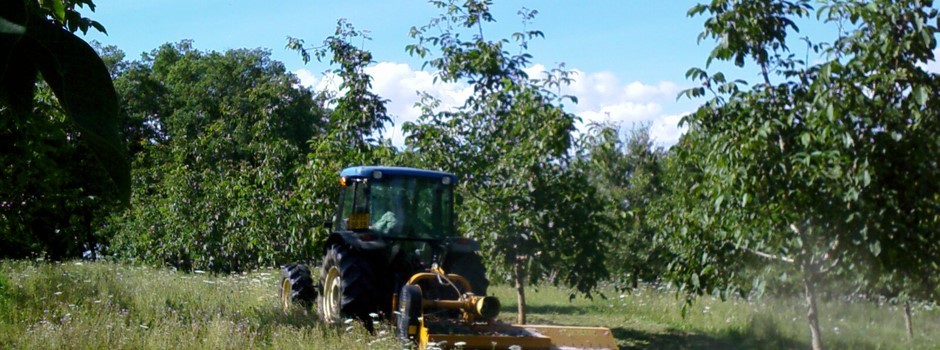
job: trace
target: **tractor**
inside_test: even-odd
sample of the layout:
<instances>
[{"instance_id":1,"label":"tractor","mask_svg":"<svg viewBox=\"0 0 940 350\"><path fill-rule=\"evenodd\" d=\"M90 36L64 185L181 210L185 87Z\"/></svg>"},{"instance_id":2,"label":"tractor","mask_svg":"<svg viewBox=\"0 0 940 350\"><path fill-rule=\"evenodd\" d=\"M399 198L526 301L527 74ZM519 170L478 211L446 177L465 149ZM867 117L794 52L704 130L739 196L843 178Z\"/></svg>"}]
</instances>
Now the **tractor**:
<instances>
[{"instance_id":1,"label":"tractor","mask_svg":"<svg viewBox=\"0 0 940 350\"><path fill-rule=\"evenodd\" d=\"M537 326L504 324L496 321L500 306L498 299L486 295L488 284L478 242L457 234L454 207L456 176L448 173L411 168L378 166L357 166L344 169L339 174L339 201L332 221L323 224L331 229L319 263L309 265L298 263L283 266L279 281L281 304L286 310L296 304L314 308L322 322L339 325L350 319L358 320L371 331L375 320L390 320L399 338L424 350L430 343L459 344L462 349L501 348L517 345L526 349L579 348L616 348L609 329L600 327Z\"/></svg>"}]
</instances>

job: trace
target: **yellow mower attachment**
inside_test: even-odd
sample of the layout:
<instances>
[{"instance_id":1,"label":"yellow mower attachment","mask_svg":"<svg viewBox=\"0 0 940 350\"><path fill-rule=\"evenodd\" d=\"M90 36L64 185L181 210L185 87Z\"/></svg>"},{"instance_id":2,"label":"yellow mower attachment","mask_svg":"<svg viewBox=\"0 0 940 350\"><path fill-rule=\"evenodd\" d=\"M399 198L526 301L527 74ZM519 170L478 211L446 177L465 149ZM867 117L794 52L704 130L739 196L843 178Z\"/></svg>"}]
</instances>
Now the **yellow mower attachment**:
<instances>
[{"instance_id":1,"label":"yellow mower attachment","mask_svg":"<svg viewBox=\"0 0 940 350\"><path fill-rule=\"evenodd\" d=\"M463 349L507 349L512 346L518 346L524 349L618 349L610 329L603 327L583 327L544 325L518 325L495 322L500 306L497 298L489 296L476 296L469 292L460 294L455 281L461 285L463 291L471 290L469 281L457 274L446 274L436 268L431 271L413 275L402 289L399 298L394 301L400 338L416 342L419 349L427 349L432 344L439 348L448 349L459 347ZM455 300L430 300L424 298L421 285L431 288L455 288L460 296ZM460 310L460 317L456 317L452 310Z\"/></svg>"},{"instance_id":2,"label":"yellow mower attachment","mask_svg":"<svg viewBox=\"0 0 940 350\"><path fill-rule=\"evenodd\" d=\"M463 342L462 349L507 349L514 345L519 346L524 349L618 349L615 341L610 330L605 327L585 327L546 325L483 324L470 326L464 329L465 333L455 334L440 334L434 332L435 325L430 325L431 328L421 327L418 345L418 349L427 349L429 344L436 344L440 347L446 349L454 348L456 344Z\"/></svg>"}]
</instances>

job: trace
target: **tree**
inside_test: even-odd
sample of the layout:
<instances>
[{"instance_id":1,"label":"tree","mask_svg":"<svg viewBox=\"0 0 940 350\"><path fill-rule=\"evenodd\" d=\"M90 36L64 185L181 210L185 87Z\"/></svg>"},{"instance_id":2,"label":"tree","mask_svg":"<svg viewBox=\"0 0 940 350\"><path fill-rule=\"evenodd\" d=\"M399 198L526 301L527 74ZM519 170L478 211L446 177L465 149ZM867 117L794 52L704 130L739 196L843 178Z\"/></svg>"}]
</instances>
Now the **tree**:
<instances>
[{"instance_id":1,"label":"tree","mask_svg":"<svg viewBox=\"0 0 940 350\"><path fill-rule=\"evenodd\" d=\"M331 71L342 80L338 88L343 94L335 97L331 92L320 92L319 100L324 108L333 107L328 114L324 135L310 141L311 148L306 161L298 170L298 191L305 200L303 205L304 211L312 215L314 222L331 222L337 206L338 192L337 177L340 170L351 165L380 164L396 164L396 151L387 140L382 140L382 131L392 120L385 106L387 101L371 91L371 76L365 73L365 68L374 63L371 53L349 43L353 39L371 40L365 32L358 30L344 19L339 19L334 34L325 39L320 47L305 47L302 39L290 38L286 48L297 50L306 64L313 57L319 60L329 59L329 63L339 65ZM313 256L323 255L325 236L311 237Z\"/></svg>"},{"instance_id":2,"label":"tree","mask_svg":"<svg viewBox=\"0 0 940 350\"><path fill-rule=\"evenodd\" d=\"M189 270L239 271L309 256L309 232L317 226L302 209L303 198L296 190L298 181L296 172L310 148L307 141L319 133L324 124L323 112L314 102L311 92L297 87L298 81L280 62L272 61L267 51L241 49L224 52L204 52L194 49L188 40L177 44L160 46L138 62L130 62L116 81L124 103L125 136L132 144L135 166L134 206L127 212L115 217L109 227L115 234L111 251L123 258L170 265Z\"/></svg>"},{"instance_id":3,"label":"tree","mask_svg":"<svg viewBox=\"0 0 940 350\"><path fill-rule=\"evenodd\" d=\"M653 281L659 278L666 258L655 238L656 226L654 205L659 204L663 186L661 164L665 152L654 145L650 137L648 126L638 126L628 132L626 140L621 139L619 126L603 124L594 126L585 137L585 153L578 163L589 176L590 184L598 190L598 195L605 205L600 223L610 236L607 261L615 281L622 282L626 276L630 276L630 287L637 288L640 279Z\"/></svg>"},{"instance_id":4,"label":"tree","mask_svg":"<svg viewBox=\"0 0 940 350\"><path fill-rule=\"evenodd\" d=\"M411 29L411 35L419 41L406 49L412 54L423 58L431 57L431 50L438 49L440 56L428 59L426 64L435 70L436 78L445 82L467 81L475 92L461 107L450 111L441 111L437 100L425 93L421 107L423 112L417 123L406 123L403 128L407 135L406 144L422 165L450 170L459 174L458 201L461 208L461 228L482 243L485 256L491 257L490 274L502 274L515 283L518 302L518 322L525 323L525 285L539 282L554 271L558 277L554 283L563 283L589 295L597 282L607 276L602 253L606 239L594 220L601 211L593 188L587 185L587 174L571 165L572 135L578 117L563 110L563 102L570 97L558 95L557 88L571 80L562 69L551 70L544 79L532 79L524 71L532 57L525 52L530 39L543 36L540 31L524 31L512 35L521 52L515 56L507 51L508 40L489 41L483 36L484 24L495 21L489 11L490 1L468 1L462 4L452 1L432 1L445 12L426 26ZM536 11L524 10L520 13L527 24L535 15Z\"/></svg>"},{"instance_id":5,"label":"tree","mask_svg":"<svg viewBox=\"0 0 940 350\"><path fill-rule=\"evenodd\" d=\"M82 16L75 8L87 6L94 11L94 4L88 0L39 2L11 0L0 6L0 128L0 162L3 168L0 190L1 256L16 257L39 254L55 259L81 256L84 251L97 251L98 239L92 232L93 222L97 212L114 200L128 201L130 189L129 170L117 130L117 99L105 66L92 48L72 33L78 30L85 32L90 28L105 31L100 24Z\"/></svg>"},{"instance_id":6,"label":"tree","mask_svg":"<svg viewBox=\"0 0 940 350\"><path fill-rule=\"evenodd\" d=\"M349 40L357 38L364 40L371 40L367 33L358 30L344 19L339 19L333 36L327 37L319 47L304 47L304 40L290 37L287 47L298 52L305 63L309 62L312 56L318 60L329 59L329 63L340 65L331 72L341 79L339 89L344 94L340 97L326 96L327 102L335 104L329 118L329 130L333 136L350 148L366 147L369 143L374 144L381 140L381 131L392 122L385 106L387 101L371 91L371 76L365 73L365 68L374 63L371 53L352 45Z\"/></svg>"},{"instance_id":7,"label":"tree","mask_svg":"<svg viewBox=\"0 0 940 350\"><path fill-rule=\"evenodd\" d=\"M720 40L708 59L731 60L740 67L750 60L761 70L762 81L745 90L743 81L726 79L723 74L692 68L687 75L703 84L684 93L690 97L713 96L706 104L684 119L691 129L677 147L678 164L673 169L684 172L686 191L672 191L672 204L676 209L667 220L677 228L667 233L679 259L670 266L671 277L693 295L719 289L749 286L741 273L748 263L792 263L799 269L808 311L807 316L813 349L823 348L815 299L817 282L840 275L856 281L863 287L877 285L936 301L938 257L937 217L940 212L940 186L934 181L940 174L939 160L938 75L924 71L923 64L935 58L937 12L930 1L823 1L816 15L825 23L841 28L839 37L831 43L815 43L805 38L809 52L821 55L817 64L798 60L789 50L788 34L797 30L794 20L808 15L812 8L808 1L769 0L737 2L718 0L691 8L690 15L709 14L702 37Z\"/></svg>"}]
</instances>

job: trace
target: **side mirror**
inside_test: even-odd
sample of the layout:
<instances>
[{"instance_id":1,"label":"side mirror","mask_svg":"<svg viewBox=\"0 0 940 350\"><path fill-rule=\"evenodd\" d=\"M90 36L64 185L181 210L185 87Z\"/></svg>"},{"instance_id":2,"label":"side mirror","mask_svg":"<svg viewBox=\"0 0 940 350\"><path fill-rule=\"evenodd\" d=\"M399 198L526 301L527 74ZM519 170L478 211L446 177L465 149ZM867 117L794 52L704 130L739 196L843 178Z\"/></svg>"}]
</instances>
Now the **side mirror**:
<instances>
[{"instance_id":1,"label":"side mirror","mask_svg":"<svg viewBox=\"0 0 940 350\"><path fill-rule=\"evenodd\" d=\"M329 229L332 228L332 221L330 220L324 220L322 223L322 227Z\"/></svg>"}]
</instances>

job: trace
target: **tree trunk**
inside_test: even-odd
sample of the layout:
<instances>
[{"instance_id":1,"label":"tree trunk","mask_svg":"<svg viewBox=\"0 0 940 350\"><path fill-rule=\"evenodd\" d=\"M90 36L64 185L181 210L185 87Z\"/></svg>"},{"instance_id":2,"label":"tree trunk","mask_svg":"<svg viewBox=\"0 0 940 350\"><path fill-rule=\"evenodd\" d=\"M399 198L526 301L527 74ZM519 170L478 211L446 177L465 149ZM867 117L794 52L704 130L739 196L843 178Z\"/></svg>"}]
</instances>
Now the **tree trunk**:
<instances>
[{"instance_id":1,"label":"tree trunk","mask_svg":"<svg viewBox=\"0 0 940 350\"><path fill-rule=\"evenodd\" d=\"M904 314L905 324L907 332L908 340L912 342L914 334L913 333L912 318L910 305L910 301L904 301Z\"/></svg>"},{"instance_id":2,"label":"tree trunk","mask_svg":"<svg viewBox=\"0 0 940 350\"><path fill-rule=\"evenodd\" d=\"M632 272L632 276L631 281L633 291L634 290L638 289L638 284L639 276L638 278L639 273L639 269L635 267L634 267Z\"/></svg>"},{"instance_id":3,"label":"tree trunk","mask_svg":"<svg viewBox=\"0 0 940 350\"><path fill-rule=\"evenodd\" d=\"M808 306L807 320L808 320L811 336L811 344L813 350L823 350L818 318L815 288L815 270L805 262L804 261L803 272L803 280L805 295Z\"/></svg>"},{"instance_id":4,"label":"tree trunk","mask_svg":"<svg viewBox=\"0 0 940 350\"><path fill-rule=\"evenodd\" d=\"M521 261L517 260L513 265L515 284L517 295L517 324L525 324L526 322L525 300L524 277L524 268Z\"/></svg>"}]
</instances>

